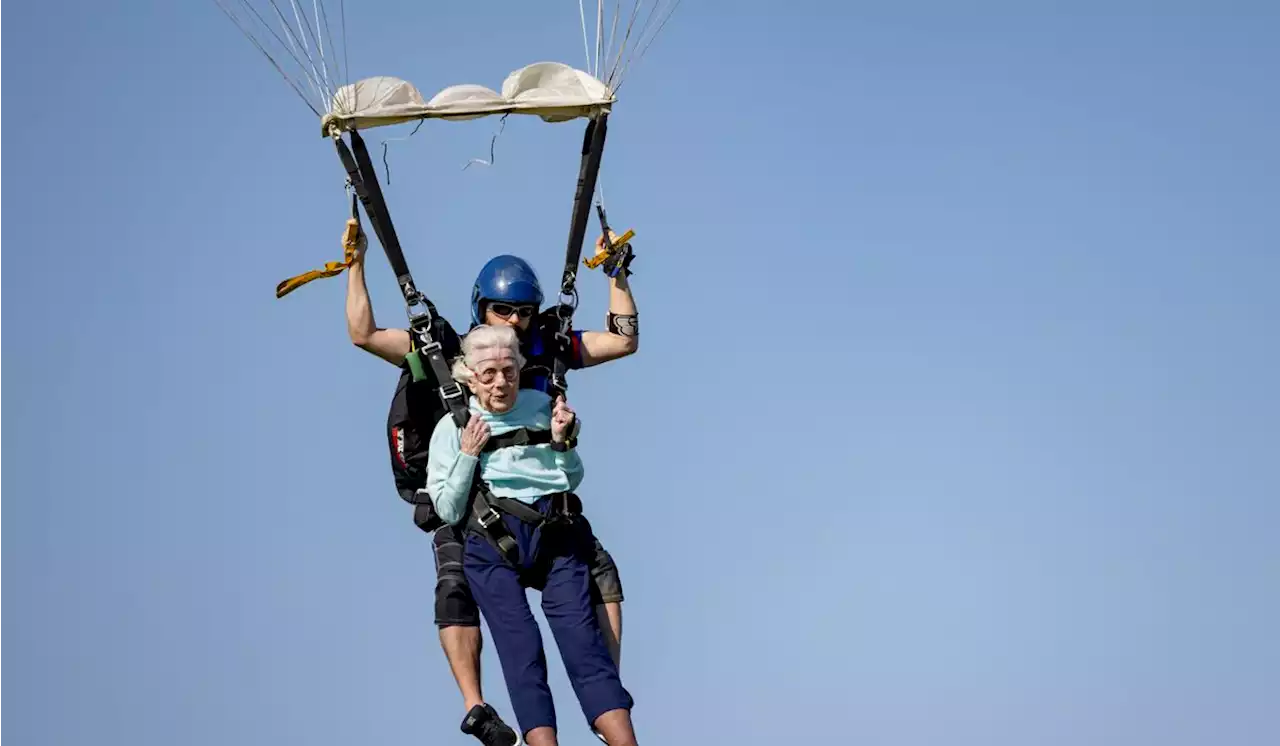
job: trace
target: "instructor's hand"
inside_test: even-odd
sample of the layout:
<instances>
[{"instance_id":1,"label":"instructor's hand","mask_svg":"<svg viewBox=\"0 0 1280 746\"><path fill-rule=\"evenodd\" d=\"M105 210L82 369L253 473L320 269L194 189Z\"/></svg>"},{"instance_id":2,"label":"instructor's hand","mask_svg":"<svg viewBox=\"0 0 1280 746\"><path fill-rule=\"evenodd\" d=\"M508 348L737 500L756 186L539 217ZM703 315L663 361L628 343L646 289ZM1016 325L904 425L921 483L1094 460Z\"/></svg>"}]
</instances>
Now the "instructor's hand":
<instances>
[{"instance_id":1,"label":"instructor's hand","mask_svg":"<svg viewBox=\"0 0 1280 746\"><path fill-rule=\"evenodd\" d=\"M354 251L357 258L363 258L368 246L367 237L356 218L348 219L341 239L344 249L344 253L347 251ZM354 239L350 238L354 231Z\"/></svg>"},{"instance_id":2,"label":"instructor's hand","mask_svg":"<svg viewBox=\"0 0 1280 746\"><path fill-rule=\"evenodd\" d=\"M472 414L471 418L461 434L461 451L469 455L478 457L481 451L491 436L489 426L479 416Z\"/></svg>"},{"instance_id":3,"label":"instructor's hand","mask_svg":"<svg viewBox=\"0 0 1280 746\"><path fill-rule=\"evenodd\" d=\"M606 241L603 232L596 240L595 245L597 255L598 254L604 252L606 249ZM614 231L610 230L608 240L610 244L617 240L618 236Z\"/></svg>"}]
</instances>

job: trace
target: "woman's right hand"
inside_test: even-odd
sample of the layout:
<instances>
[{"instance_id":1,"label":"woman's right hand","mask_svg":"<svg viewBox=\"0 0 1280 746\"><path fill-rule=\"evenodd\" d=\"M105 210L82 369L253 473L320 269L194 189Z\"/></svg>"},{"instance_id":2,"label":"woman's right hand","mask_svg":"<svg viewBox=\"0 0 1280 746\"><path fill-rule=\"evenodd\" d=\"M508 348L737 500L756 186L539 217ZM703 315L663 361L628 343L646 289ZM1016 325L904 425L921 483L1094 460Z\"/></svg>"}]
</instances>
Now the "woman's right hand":
<instances>
[{"instance_id":1,"label":"woman's right hand","mask_svg":"<svg viewBox=\"0 0 1280 746\"><path fill-rule=\"evenodd\" d=\"M481 451L491 436L489 426L477 414L472 414L467 426L463 430L461 436L461 451L469 455L478 457Z\"/></svg>"}]
</instances>

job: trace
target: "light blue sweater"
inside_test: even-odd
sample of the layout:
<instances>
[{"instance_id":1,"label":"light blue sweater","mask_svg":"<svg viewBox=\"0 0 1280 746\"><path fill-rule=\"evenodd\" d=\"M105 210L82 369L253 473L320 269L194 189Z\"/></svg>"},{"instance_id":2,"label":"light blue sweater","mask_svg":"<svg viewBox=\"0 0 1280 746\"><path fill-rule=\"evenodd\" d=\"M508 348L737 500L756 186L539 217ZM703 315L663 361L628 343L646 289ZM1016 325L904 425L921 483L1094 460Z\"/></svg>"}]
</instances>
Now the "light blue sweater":
<instances>
[{"instance_id":1,"label":"light blue sweater","mask_svg":"<svg viewBox=\"0 0 1280 746\"><path fill-rule=\"evenodd\" d=\"M544 495L575 490L581 482L584 474L583 464L575 448L565 452L552 451L549 444L505 447L491 453L482 453L479 458L482 465L481 475L495 496L512 498L531 504ZM461 452L460 430L449 415L437 423L430 440L426 489L440 518L452 525L464 519L477 457ZM532 389L520 389L513 409L500 415L484 410L474 396L470 397L469 410L488 423L492 437L523 427L532 430L550 430L553 401L546 393Z\"/></svg>"}]
</instances>

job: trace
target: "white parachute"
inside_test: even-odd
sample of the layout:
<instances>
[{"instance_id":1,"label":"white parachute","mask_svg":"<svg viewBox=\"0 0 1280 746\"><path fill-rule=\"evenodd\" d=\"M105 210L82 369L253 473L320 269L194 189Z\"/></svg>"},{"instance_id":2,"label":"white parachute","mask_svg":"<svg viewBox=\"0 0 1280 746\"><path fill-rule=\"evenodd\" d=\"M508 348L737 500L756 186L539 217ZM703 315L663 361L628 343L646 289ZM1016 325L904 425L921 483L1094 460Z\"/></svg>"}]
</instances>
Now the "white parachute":
<instances>
[{"instance_id":1,"label":"white parachute","mask_svg":"<svg viewBox=\"0 0 1280 746\"><path fill-rule=\"evenodd\" d=\"M550 123L593 117L609 112L630 67L643 56L678 5L680 0L628 0L629 8L624 11L622 0L614 0L611 14L605 0L597 0L595 11L595 45L589 42L587 9L581 0L577 2L587 63L583 70L558 61L538 61L511 72L498 90L476 83L449 84L427 99L417 85L397 75L381 75L352 80L346 31L346 2L339 0L214 0L246 37L257 47L321 120L323 135L426 119L466 120L493 115L518 114L535 115Z\"/></svg>"},{"instance_id":2,"label":"white parachute","mask_svg":"<svg viewBox=\"0 0 1280 746\"><path fill-rule=\"evenodd\" d=\"M354 127L360 129L430 118L461 120L508 113L536 115L549 122L561 122L581 117L590 118L609 109L615 100L613 92L603 83L590 74L561 63L539 62L512 72L505 80L500 93L476 84L455 85L444 89L427 101L412 83L396 78L382 77L369 78L341 88L335 94L331 111L322 118L322 128L325 134Z\"/></svg>"}]
</instances>

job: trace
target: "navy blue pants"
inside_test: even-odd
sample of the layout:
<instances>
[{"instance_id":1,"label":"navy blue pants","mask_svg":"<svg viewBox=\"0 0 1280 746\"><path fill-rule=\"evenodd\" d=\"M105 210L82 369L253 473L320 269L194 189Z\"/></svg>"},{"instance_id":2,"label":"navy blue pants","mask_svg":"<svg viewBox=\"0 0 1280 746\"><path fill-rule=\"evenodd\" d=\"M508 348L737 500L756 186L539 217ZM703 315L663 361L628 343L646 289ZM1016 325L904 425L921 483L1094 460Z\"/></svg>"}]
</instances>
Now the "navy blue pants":
<instances>
[{"instance_id":1,"label":"navy blue pants","mask_svg":"<svg viewBox=\"0 0 1280 746\"><path fill-rule=\"evenodd\" d=\"M486 621L499 656L513 709L522 734L543 726L556 727L556 716L547 674L547 664L540 631L524 593L527 586L541 591L542 607L585 718L591 725L601 714L616 709L631 709L634 701L624 687L601 632L591 598L589 560L594 554L594 540L582 526L554 525L536 528L504 514L503 519L521 551L518 568L507 563L484 537L469 532L464 553L464 571L476 601ZM532 507L545 514L550 507L550 498L543 498Z\"/></svg>"}]
</instances>

